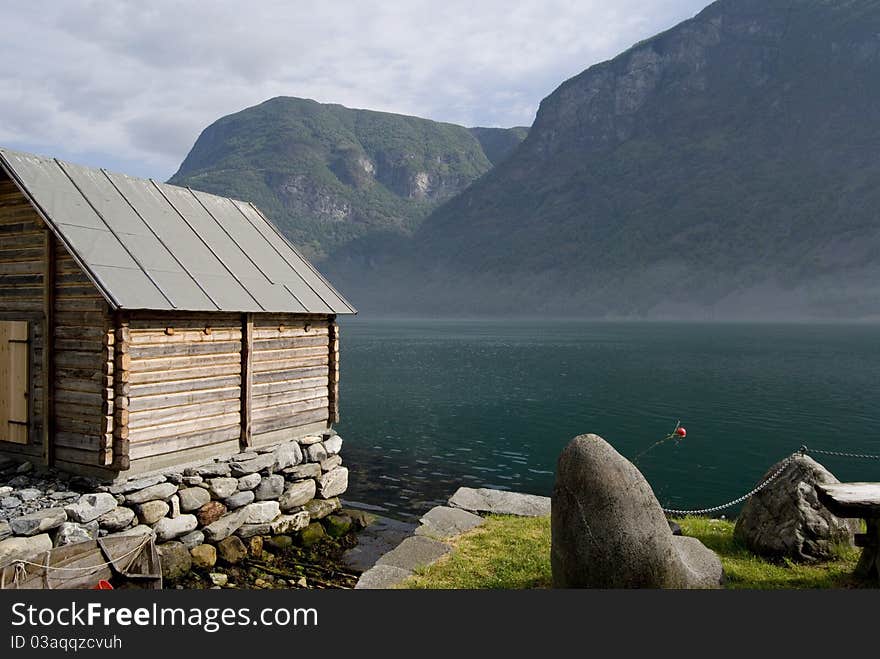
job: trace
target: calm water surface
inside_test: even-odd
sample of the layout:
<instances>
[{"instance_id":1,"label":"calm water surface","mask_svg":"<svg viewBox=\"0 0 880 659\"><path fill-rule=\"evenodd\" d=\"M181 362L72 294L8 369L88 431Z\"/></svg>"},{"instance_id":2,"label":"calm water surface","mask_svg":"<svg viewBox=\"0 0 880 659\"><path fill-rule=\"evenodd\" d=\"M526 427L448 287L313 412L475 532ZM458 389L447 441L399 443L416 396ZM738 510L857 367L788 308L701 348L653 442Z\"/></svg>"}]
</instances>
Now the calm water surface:
<instances>
[{"instance_id":1,"label":"calm water surface","mask_svg":"<svg viewBox=\"0 0 880 659\"><path fill-rule=\"evenodd\" d=\"M609 323L573 321L425 321L354 318L342 322L341 422L337 427L346 441L344 456L352 472L348 499L384 508L386 514L403 518L417 516L448 497L458 485L493 487L549 495L553 485L555 461L563 445L576 434L595 431L630 459L669 432L679 418L689 434L679 445L663 444L642 457L638 463L664 506L680 508L705 507L731 500L751 488L771 464L802 445L880 454L880 326L729 324ZM880 480L880 462L818 458L842 480Z\"/></svg>"}]
</instances>

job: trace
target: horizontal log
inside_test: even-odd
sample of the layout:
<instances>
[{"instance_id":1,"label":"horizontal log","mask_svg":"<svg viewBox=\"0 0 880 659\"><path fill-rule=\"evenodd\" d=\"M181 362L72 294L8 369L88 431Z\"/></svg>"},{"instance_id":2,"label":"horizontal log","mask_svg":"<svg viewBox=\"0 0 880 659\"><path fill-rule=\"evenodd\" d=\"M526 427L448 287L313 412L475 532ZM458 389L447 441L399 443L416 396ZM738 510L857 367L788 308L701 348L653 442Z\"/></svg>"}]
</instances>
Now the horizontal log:
<instances>
[{"instance_id":1,"label":"horizontal log","mask_svg":"<svg viewBox=\"0 0 880 659\"><path fill-rule=\"evenodd\" d=\"M0 262L21 261L29 261L37 259L41 257L43 253L43 247L39 247L22 249L3 249L3 245L0 245Z\"/></svg>"},{"instance_id":2,"label":"horizontal log","mask_svg":"<svg viewBox=\"0 0 880 659\"><path fill-rule=\"evenodd\" d=\"M214 429L193 432L180 435L139 441L129 444L129 456L131 460L136 460L154 456L181 452L191 449L230 441L239 439L240 431L238 423Z\"/></svg>"},{"instance_id":3,"label":"horizontal log","mask_svg":"<svg viewBox=\"0 0 880 659\"><path fill-rule=\"evenodd\" d=\"M62 369L67 368L89 369L100 370L108 359L105 351L97 352L72 351L66 350L55 351L54 357L57 367Z\"/></svg>"},{"instance_id":4,"label":"horizontal log","mask_svg":"<svg viewBox=\"0 0 880 659\"><path fill-rule=\"evenodd\" d=\"M203 329L195 330L177 330L171 335L165 334L164 328L160 331L134 331L130 333L132 345L146 345L188 343L203 343L241 340L241 332L239 328L229 329L212 329L207 335Z\"/></svg>"},{"instance_id":5,"label":"horizontal log","mask_svg":"<svg viewBox=\"0 0 880 659\"><path fill-rule=\"evenodd\" d=\"M321 347L325 349L328 345L328 336L326 333L322 335L296 337L276 339L254 340L254 351L258 352L282 350L315 347Z\"/></svg>"},{"instance_id":6,"label":"horizontal log","mask_svg":"<svg viewBox=\"0 0 880 659\"><path fill-rule=\"evenodd\" d=\"M285 328L282 332L275 328L254 328L254 341L290 340L307 337L328 335L328 329L326 325L324 326L312 326L308 332L301 328Z\"/></svg>"},{"instance_id":7,"label":"horizontal log","mask_svg":"<svg viewBox=\"0 0 880 659\"><path fill-rule=\"evenodd\" d=\"M328 371L326 366L319 365L304 367L292 368L276 371L257 373L253 374L253 383L255 387L260 384L264 384L294 381L298 379L316 377L326 376Z\"/></svg>"},{"instance_id":8,"label":"horizontal log","mask_svg":"<svg viewBox=\"0 0 880 659\"><path fill-rule=\"evenodd\" d=\"M106 333L104 327L92 326L75 326L55 325L53 333L56 339L65 339L97 342L100 346Z\"/></svg>"},{"instance_id":9,"label":"horizontal log","mask_svg":"<svg viewBox=\"0 0 880 659\"><path fill-rule=\"evenodd\" d=\"M294 403L290 403L267 408L255 409L252 412L252 420L257 421L286 417L292 417L298 414L314 410L320 408L326 409L329 403L329 399L325 396L320 398L314 398L300 402Z\"/></svg>"},{"instance_id":10,"label":"horizontal log","mask_svg":"<svg viewBox=\"0 0 880 659\"><path fill-rule=\"evenodd\" d=\"M276 393L260 396L254 395L252 402L252 407L254 411L281 406L291 403L303 401L318 398L327 398L329 394L326 382L324 386L290 391L282 393Z\"/></svg>"},{"instance_id":11,"label":"horizontal log","mask_svg":"<svg viewBox=\"0 0 880 659\"><path fill-rule=\"evenodd\" d=\"M280 350L255 350L253 356L255 363L270 361L278 363L292 361L297 361L306 358L317 356L324 356L328 355L326 342L322 343L324 344L317 347L302 347Z\"/></svg>"},{"instance_id":12,"label":"horizontal log","mask_svg":"<svg viewBox=\"0 0 880 659\"><path fill-rule=\"evenodd\" d=\"M220 342L197 342L171 343L151 345L141 345L133 344L130 351L133 359L148 359L160 357L182 357L187 356L200 358L205 355L233 353L240 354L241 346L241 341L224 341Z\"/></svg>"},{"instance_id":13,"label":"horizontal log","mask_svg":"<svg viewBox=\"0 0 880 659\"><path fill-rule=\"evenodd\" d=\"M55 380L57 387L60 383L63 387L65 383L77 381L88 382L105 382L108 376L105 369L100 367L94 368L87 367L81 368L57 368L55 372L56 379Z\"/></svg>"},{"instance_id":14,"label":"horizontal log","mask_svg":"<svg viewBox=\"0 0 880 659\"><path fill-rule=\"evenodd\" d=\"M55 445L85 450L98 451L106 450L112 446L112 434L108 433L101 435L90 435L66 432L57 432L55 435Z\"/></svg>"},{"instance_id":15,"label":"horizontal log","mask_svg":"<svg viewBox=\"0 0 880 659\"><path fill-rule=\"evenodd\" d=\"M113 431L113 421L112 417L104 417L96 413L87 418L69 416L67 411L62 412L58 410L58 406L56 406L55 413L55 427L57 431L90 434L101 434Z\"/></svg>"},{"instance_id":16,"label":"horizontal log","mask_svg":"<svg viewBox=\"0 0 880 659\"><path fill-rule=\"evenodd\" d=\"M57 403L68 403L80 405L87 407L96 407L100 408L107 400L112 398L107 389L98 388L97 391L92 391L72 390L56 388L54 398Z\"/></svg>"},{"instance_id":17,"label":"horizontal log","mask_svg":"<svg viewBox=\"0 0 880 659\"><path fill-rule=\"evenodd\" d=\"M279 382L272 382L261 384L254 384L252 390L254 397L264 396L270 394L278 394L303 389L328 385L328 378L325 372L320 377L311 377L289 380L283 380Z\"/></svg>"},{"instance_id":18,"label":"horizontal log","mask_svg":"<svg viewBox=\"0 0 880 659\"><path fill-rule=\"evenodd\" d=\"M36 230L28 233L21 233L10 235L5 235L2 242L2 250L43 247L44 236L42 231Z\"/></svg>"},{"instance_id":19,"label":"horizontal log","mask_svg":"<svg viewBox=\"0 0 880 659\"><path fill-rule=\"evenodd\" d=\"M56 297L55 302L55 310L59 312L78 311L101 311L107 308L107 303L103 298L93 297Z\"/></svg>"},{"instance_id":20,"label":"horizontal log","mask_svg":"<svg viewBox=\"0 0 880 659\"><path fill-rule=\"evenodd\" d=\"M240 376L240 360L236 362L209 366L203 366L193 365L186 368L150 370L142 369L140 363L135 362L136 370L130 372L129 379L132 386L142 384L152 384L166 382L199 379L220 376Z\"/></svg>"},{"instance_id":21,"label":"horizontal log","mask_svg":"<svg viewBox=\"0 0 880 659\"><path fill-rule=\"evenodd\" d=\"M329 357L327 353L323 352L321 354L307 357L295 360L275 361L261 361L253 363L253 368L255 376L260 373L269 372L278 372L291 371L302 368L327 365L329 361Z\"/></svg>"},{"instance_id":22,"label":"horizontal log","mask_svg":"<svg viewBox=\"0 0 880 659\"><path fill-rule=\"evenodd\" d=\"M254 315L255 328L277 328L283 326L285 330L289 328L298 329L302 329L307 323L313 326L317 326L321 325L326 326L328 322L328 316L323 314L260 313Z\"/></svg>"},{"instance_id":23,"label":"horizontal log","mask_svg":"<svg viewBox=\"0 0 880 659\"><path fill-rule=\"evenodd\" d=\"M158 410L190 405L198 405L227 400L240 400L240 390L238 386L232 387L206 389L170 394L165 394L146 396L129 396L129 410L133 413L148 410Z\"/></svg>"},{"instance_id":24,"label":"horizontal log","mask_svg":"<svg viewBox=\"0 0 880 659\"><path fill-rule=\"evenodd\" d=\"M238 397L199 405L182 405L177 407L131 412L129 416L128 426L133 433L139 429L198 419L240 411L240 401ZM134 401L129 400L129 406Z\"/></svg>"},{"instance_id":25,"label":"horizontal log","mask_svg":"<svg viewBox=\"0 0 880 659\"><path fill-rule=\"evenodd\" d=\"M92 423L97 424L93 427L99 427L97 417L112 414L113 408L113 400L105 400L98 404L92 403L87 404L81 403L71 403L58 401L56 395L56 401L54 405L55 416L71 419L79 419L87 423Z\"/></svg>"},{"instance_id":26,"label":"horizontal log","mask_svg":"<svg viewBox=\"0 0 880 659\"><path fill-rule=\"evenodd\" d=\"M239 387L241 383L240 375L229 376L224 373L217 377L194 378L146 384L130 384L126 395L133 397L149 396L162 394L169 395L202 390L229 387Z\"/></svg>"},{"instance_id":27,"label":"horizontal log","mask_svg":"<svg viewBox=\"0 0 880 659\"><path fill-rule=\"evenodd\" d=\"M62 447L56 447L54 454L56 463L65 462L88 465L103 466L109 465L112 461L112 451L108 449L104 451L93 451Z\"/></svg>"},{"instance_id":28,"label":"horizontal log","mask_svg":"<svg viewBox=\"0 0 880 659\"><path fill-rule=\"evenodd\" d=\"M324 408L315 410L304 412L294 416L277 419L263 420L253 420L252 425L254 436L260 434L288 428L293 428L320 421L326 421L328 418L328 409Z\"/></svg>"},{"instance_id":29,"label":"horizontal log","mask_svg":"<svg viewBox=\"0 0 880 659\"><path fill-rule=\"evenodd\" d=\"M224 366L232 372L240 372L240 357L238 353L217 354L194 356L168 357L132 360L131 366L132 374L153 371L178 371L177 378L181 378L183 373L192 369L213 366Z\"/></svg>"},{"instance_id":30,"label":"horizontal log","mask_svg":"<svg viewBox=\"0 0 880 659\"><path fill-rule=\"evenodd\" d=\"M205 417L195 419L134 429L130 429L129 435L132 451L137 442L164 437L173 437L198 431L220 428L240 423L240 412Z\"/></svg>"},{"instance_id":31,"label":"horizontal log","mask_svg":"<svg viewBox=\"0 0 880 659\"><path fill-rule=\"evenodd\" d=\"M75 326L80 327L92 327L99 328L103 331L106 324L109 320L109 308L101 311L56 311L55 318L55 322L58 327L71 327Z\"/></svg>"},{"instance_id":32,"label":"horizontal log","mask_svg":"<svg viewBox=\"0 0 880 659\"><path fill-rule=\"evenodd\" d=\"M43 307L42 299L24 299L8 298L4 297L0 303L0 307L5 311L37 312L42 311Z\"/></svg>"},{"instance_id":33,"label":"horizontal log","mask_svg":"<svg viewBox=\"0 0 880 659\"><path fill-rule=\"evenodd\" d=\"M27 274L37 274L42 275L43 271L43 261L20 261L0 263L0 275Z\"/></svg>"},{"instance_id":34,"label":"horizontal log","mask_svg":"<svg viewBox=\"0 0 880 659\"><path fill-rule=\"evenodd\" d=\"M145 312L131 312L129 320L129 326L133 335L137 332L143 330L154 331L163 330L167 327L173 327L175 332L186 329L201 330L207 326L213 329L234 329L240 326L240 318L238 314L210 312L201 313L197 312L169 312L165 313Z\"/></svg>"}]
</instances>

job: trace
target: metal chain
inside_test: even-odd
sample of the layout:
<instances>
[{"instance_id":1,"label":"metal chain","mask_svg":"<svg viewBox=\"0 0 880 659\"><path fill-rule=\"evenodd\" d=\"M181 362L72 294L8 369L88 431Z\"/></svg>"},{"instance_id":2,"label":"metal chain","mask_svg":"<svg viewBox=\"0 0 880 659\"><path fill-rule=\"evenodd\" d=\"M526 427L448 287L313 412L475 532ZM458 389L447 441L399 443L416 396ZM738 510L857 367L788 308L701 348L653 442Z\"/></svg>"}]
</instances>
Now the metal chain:
<instances>
[{"instance_id":1,"label":"metal chain","mask_svg":"<svg viewBox=\"0 0 880 659\"><path fill-rule=\"evenodd\" d=\"M836 451L807 448L806 446L802 446L800 451L804 453L810 453L827 455L831 456L846 457L864 459L873 459L880 460L880 455L865 454Z\"/></svg>"},{"instance_id":2,"label":"metal chain","mask_svg":"<svg viewBox=\"0 0 880 659\"><path fill-rule=\"evenodd\" d=\"M749 492L727 503L712 507L703 509L683 510L662 508L663 513L677 515L699 515L712 513L732 507L746 500L763 489L781 475L785 468L797 456L812 453L832 456L865 459L875 459L880 460L880 455L853 453L809 448L804 445L795 453L786 458L775 472Z\"/></svg>"},{"instance_id":3,"label":"metal chain","mask_svg":"<svg viewBox=\"0 0 880 659\"><path fill-rule=\"evenodd\" d=\"M783 461L778 469L766 479L749 492L727 503L712 507L703 509L685 510L661 508L665 514L681 515L701 515L716 512L737 505L763 489L781 475L781 474L788 465L799 453L794 453Z\"/></svg>"}]
</instances>

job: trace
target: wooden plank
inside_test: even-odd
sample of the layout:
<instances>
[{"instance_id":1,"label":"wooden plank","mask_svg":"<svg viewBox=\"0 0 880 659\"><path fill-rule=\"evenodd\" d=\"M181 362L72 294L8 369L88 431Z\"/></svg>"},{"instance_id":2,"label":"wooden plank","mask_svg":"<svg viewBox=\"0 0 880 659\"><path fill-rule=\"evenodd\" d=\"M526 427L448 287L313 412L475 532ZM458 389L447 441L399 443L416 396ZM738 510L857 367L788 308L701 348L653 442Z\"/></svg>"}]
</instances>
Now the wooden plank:
<instances>
[{"instance_id":1,"label":"wooden plank","mask_svg":"<svg viewBox=\"0 0 880 659\"><path fill-rule=\"evenodd\" d=\"M237 408L234 413L230 413L213 416L206 416L174 423L169 423L134 429L131 429L129 438L132 447L139 441L166 437L172 437L196 431L222 427L234 424L238 426L240 422L240 412Z\"/></svg>"},{"instance_id":2,"label":"wooden plank","mask_svg":"<svg viewBox=\"0 0 880 659\"><path fill-rule=\"evenodd\" d=\"M254 422L271 419L286 418L290 419L303 412L308 412L322 407L326 409L328 401L326 397L312 398L304 401L255 410L252 415Z\"/></svg>"},{"instance_id":3,"label":"wooden plank","mask_svg":"<svg viewBox=\"0 0 880 659\"><path fill-rule=\"evenodd\" d=\"M329 324L329 338L328 385L328 419L331 424L339 422L339 355L338 351L339 345L339 329L335 320Z\"/></svg>"},{"instance_id":4,"label":"wooden plank","mask_svg":"<svg viewBox=\"0 0 880 659\"><path fill-rule=\"evenodd\" d=\"M113 356L114 408L112 453L113 457L113 466L121 470L129 469L131 460L129 439L130 435L130 395L124 394L125 386L130 381L130 358L129 354L131 342L130 317L127 312L116 312L113 317L113 326L111 330L114 335Z\"/></svg>"},{"instance_id":5,"label":"wooden plank","mask_svg":"<svg viewBox=\"0 0 880 659\"><path fill-rule=\"evenodd\" d=\"M233 424L207 430L198 430L188 433L148 440L143 440L132 443L129 450L132 462L147 457L182 452L186 450L233 440L238 442L240 434L239 423Z\"/></svg>"},{"instance_id":6,"label":"wooden plank","mask_svg":"<svg viewBox=\"0 0 880 659\"><path fill-rule=\"evenodd\" d=\"M252 416L252 398L254 353L253 342L253 331L254 323L252 314L247 313L242 316L242 340L240 345L241 355L241 365L242 383L240 389L241 435L241 447L249 447L252 443L252 430L251 426Z\"/></svg>"},{"instance_id":7,"label":"wooden plank","mask_svg":"<svg viewBox=\"0 0 880 659\"><path fill-rule=\"evenodd\" d=\"M129 416L128 426L132 432L139 429L192 420L234 412L238 414L240 410L240 402L239 398L233 398L200 405L183 405L178 407L131 412Z\"/></svg>"},{"instance_id":8,"label":"wooden plank","mask_svg":"<svg viewBox=\"0 0 880 659\"><path fill-rule=\"evenodd\" d=\"M201 390L214 389L229 387L239 387L241 383L241 377L237 375L226 376L225 372L216 377L200 377L145 384L137 384L129 383L128 395L133 399L142 396L165 395L171 395Z\"/></svg>"},{"instance_id":9,"label":"wooden plank","mask_svg":"<svg viewBox=\"0 0 880 659\"><path fill-rule=\"evenodd\" d=\"M55 383L54 356L53 341L48 340L42 356L42 375L43 379L42 396L42 413L43 417L42 432L42 452L44 464L52 466L54 462L54 405ZM43 234L44 244L43 281L43 305L44 319L43 332L45 337L53 337L55 321L54 315L55 289L56 275L55 271L56 255L54 235L47 228Z\"/></svg>"},{"instance_id":10,"label":"wooden plank","mask_svg":"<svg viewBox=\"0 0 880 659\"><path fill-rule=\"evenodd\" d=\"M302 368L317 366L326 366L329 362L329 358L326 351L322 351L321 355L310 356L305 358L280 362L267 361L263 362L255 362L253 366L255 375L260 373L271 372L283 372L290 371Z\"/></svg>"},{"instance_id":11,"label":"wooden plank","mask_svg":"<svg viewBox=\"0 0 880 659\"><path fill-rule=\"evenodd\" d=\"M133 413L142 411L157 410L188 405L198 405L225 400L240 400L240 386L233 387L207 388L197 390L173 393L164 393L150 396L134 395L129 395L129 411Z\"/></svg>"},{"instance_id":12,"label":"wooden plank","mask_svg":"<svg viewBox=\"0 0 880 659\"><path fill-rule=\"evenodd\" d=\"M138 359L133 373L144 373L150 371L161 371L184 370L200 367L223 365L229 370L237 372L240 367L240 352L236 351L232 353L205 355L199 356L168 357L148 359ZM236 369L228 369L234 365ZM180 373L175 377L180 378Z\"/></svg>"},{"instance_id":13,"label":"wooden plank","mask_svg":"<svg viewBox=\"0 0 880 659\"><path fill-rule=\"evenodd\" d=\"M293 417L286 417L278 419L262 420L254 420L253 425L253 432L255 437L259 434L261 434L284 429L300 427L306 424L327 420L327 411L326 406L319 409L301 413Z\"/></svg>"},{"instance_id":14,"label":"wooden plank","mask_svg":"<svg viewBox=\"0 0 880 659\"><path fill-rule=\"evenodd\" d=\"M180 330L171 335L156 331L132 331L132 346L183 343L208 343L228 341L241 341L241 331L238 327L234 329L211 329L209 334L202 330Z\"/></svg>"},{"instance_id":15,"label":"wooden plank","mask_svg":"<svg viewBox=\"0 0 880 659\"><path fill-rule=\"evenodd\" d=\"M816 490L820 501L836 516L849 518L853 517L874 518L880 517L880 482L850 482L848 483L824 484L816 484Z\"/></svg>"},{"instance_id":16,"label":"wooden plank","mask_svg":"<svg viewBox=\"0 0 880 659\"><path fill-rule=\"evenodd\" d=\"M253 397L253 410L270 408L283 405L290 403L304 401L315 398L328 398L328 388L325 381L324 386L289 391L282 393L277 393Z\"/></svg>"},{"instance_id":17,"label":"wooden plank","mask_svg":"<svg viewBox=\"0 0 880 659\"><path fill-rule=\"evenodd\" d=\"M316 387L322 386L326 387L328 381L323 369L319 369L321 372L318 377L310 377L298 379L285 380L253 385L253 394L254 398L261 397L273 394L278 394Z\"/></svg>"},{"instance_id":18,"label":"wooden plank","mask_svg":"<svg viewBox=\"0 0 880 659\"><path fill-rule=\"evenodd\" d=\"M28 399L30 387L29 380L30 343L28 321L0 321L0 440L18 444L27 444L30 421Z\"/></svg>"},{"instance_id":19,"label":"wooden plank","mask_svg":"<svg viewBox=\"0 0 880 659\"><path fill-rule=\"evenodd\" d=\"M240 367L240 359L234 363L205 366L193 366L189 368L165 370L151 370L147 371L141 370L141 363L136 363L137 370L131 372L129 381L133 386L141 384L154 384L168 382L179 382L185 380L197 380L211 377L239 375Z\"/></svg>"},{"instance_id":20,"label":"wooden plank","mask_svg":"<svg viewBox=\"0 0 880 659\"><path fill-rule=\"evenodd\" d=\"M322 340L317 346L307 346L290 349L278 350L260 350L254 353L254 362L285 362L296 361L316 356L327 354L327 340Z\"/></svg>"},{"instance_id":21,"label":"wooden plank","mask_svg":"<svg viewBox=\"0 0 880 659\"><path fill-rule=\"evenodd\" d=\"M255 373L253 380L255 385L260 384L272 384L293 381L301 378L322 377L326 377L327 371L326 366L317 365L319 366L301 367L297 367L274 371L259 373Z\"/></svg>"},{"instance_id":22,"label":"wooden plank","mask_svg":"<svg viewBox=\"0 0 880 659\"><path fill-rule=\"evenodd\" d=\"M224 342L180 342L145 345L136 344L131 347L131 354L133 359L148 359L162 357L201 357L205 355L237 353L241 352L241 341L226 341Z\"/></svg>"}]
</instances>

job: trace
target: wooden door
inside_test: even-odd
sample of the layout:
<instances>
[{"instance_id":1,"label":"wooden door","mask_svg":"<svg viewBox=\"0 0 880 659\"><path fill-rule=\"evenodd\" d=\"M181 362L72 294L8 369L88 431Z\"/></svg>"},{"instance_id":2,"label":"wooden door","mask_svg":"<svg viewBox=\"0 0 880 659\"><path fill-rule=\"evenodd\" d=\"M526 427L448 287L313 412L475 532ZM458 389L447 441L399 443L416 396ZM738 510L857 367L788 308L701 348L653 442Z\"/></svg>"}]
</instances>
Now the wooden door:
<instances>
[{"instance_id":1,"label":"wooden door","mask_svg":"<svg viewBox=\"0 0 880 659\"><path fill-rule=\"evenodd\" d=\"M28 396L29 334L28 321L0 321L0 441L24 444L28 443Z\"/></svg>"}]
</instances>

